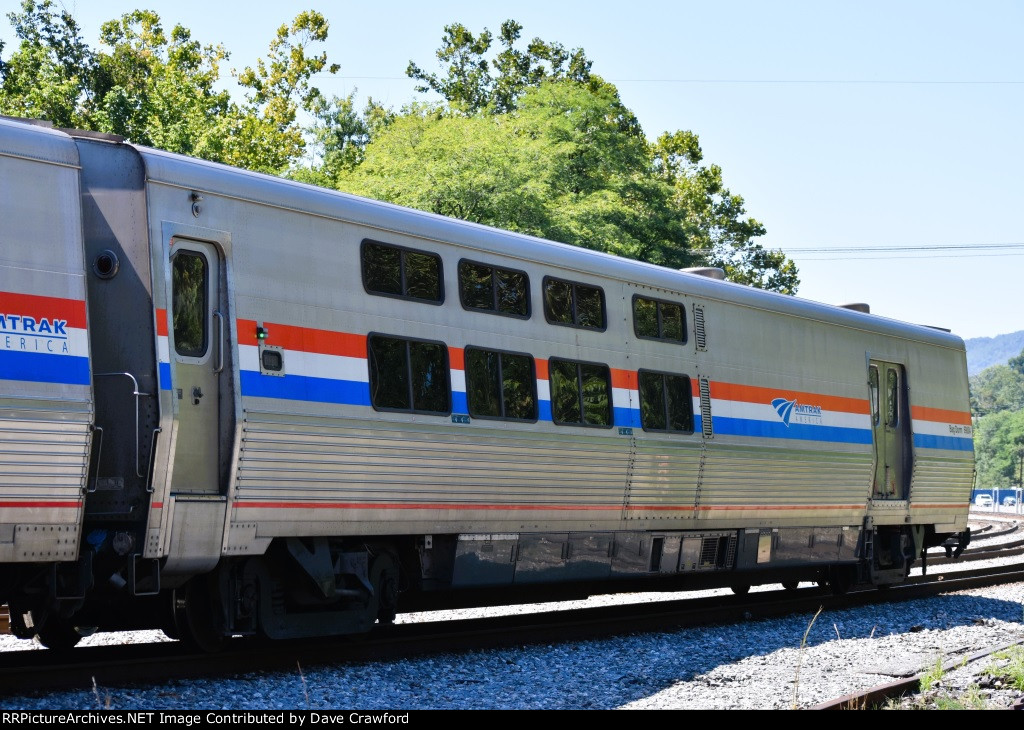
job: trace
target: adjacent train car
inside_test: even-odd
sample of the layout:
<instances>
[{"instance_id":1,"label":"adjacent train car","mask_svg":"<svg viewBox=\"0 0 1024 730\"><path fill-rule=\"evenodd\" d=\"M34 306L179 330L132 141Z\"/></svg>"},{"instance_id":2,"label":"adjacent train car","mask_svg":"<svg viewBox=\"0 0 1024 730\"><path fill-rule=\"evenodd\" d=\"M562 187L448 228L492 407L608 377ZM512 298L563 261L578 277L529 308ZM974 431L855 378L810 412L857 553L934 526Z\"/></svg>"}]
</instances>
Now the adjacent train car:
<instances>
[{"instance_id":1,"label":"adjacent train car","mask_svg":"<svg viewBox=\"0 0 1024 730\"><path fill-rule=\"evenodd\" d=\"M13 378L4 373L28 354L0 348L5 473L0 476L0 598L10 604L14 633L67 647L88 631L152 626L210 649L234 634L286 638L362 632L408 608L533 600L655 587L673 589L813 580L842 592L854 583L900 583L928 545L966 543L973 459L964 342L948 332L776 294L127 144L121 139L0 121L0 177L21 182L6 208L0 271L0 303L17 318L77 332L75 348ZM38 528L62 535L62 547L27 549ZM29 309L38 300L66 302L67 310ZM59 442L60 459L38 453ZM66 381L32 380L50 370Z\"/></svg>"}]
</instances>

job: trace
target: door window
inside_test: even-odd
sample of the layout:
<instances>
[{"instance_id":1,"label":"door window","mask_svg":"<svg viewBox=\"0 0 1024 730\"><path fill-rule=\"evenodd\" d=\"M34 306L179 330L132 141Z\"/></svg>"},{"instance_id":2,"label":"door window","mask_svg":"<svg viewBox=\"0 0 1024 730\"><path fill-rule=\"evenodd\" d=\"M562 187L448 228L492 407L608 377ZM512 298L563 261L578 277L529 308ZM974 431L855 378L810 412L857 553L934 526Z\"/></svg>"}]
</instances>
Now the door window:
<instances>
[{"instance_id":1,"label":"door window","mask_svg":"<svg viewBox=\"0 0 1024 730\"><path fill-rule=\"evenodd\" d=\"M173 331L176 354L186 357L201 357L206 353L208 340L207 316L208 304L208 265L204 255L191 251L179 251L172 259L172 287Z\"/></svg>"}]
</instances>

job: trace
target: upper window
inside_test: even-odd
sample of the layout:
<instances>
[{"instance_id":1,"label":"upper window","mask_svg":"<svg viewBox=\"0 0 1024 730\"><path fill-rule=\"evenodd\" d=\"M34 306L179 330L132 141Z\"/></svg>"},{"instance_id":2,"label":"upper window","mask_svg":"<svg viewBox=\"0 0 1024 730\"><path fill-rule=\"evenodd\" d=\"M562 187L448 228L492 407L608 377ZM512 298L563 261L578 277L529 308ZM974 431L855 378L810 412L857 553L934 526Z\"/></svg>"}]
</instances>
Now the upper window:
<instances>
[{"instance_id":1,"label":"upper window","mask_svg":"<svg viewBox=\"0 0 1024 730\"><path fill-rule=\"evenodd\" d=\"M186 357L201 357L206 354L208 335L207 331L208 267L207 259L202 254L192 251L183 250L176 253L172 260L172 311L174 343L176 354Z\"/></svg>"},{"instance_id":2,"label":"upper window","mask_svg":"<svg viewBox=\"0 0 1024 730\"><path fill-rule=\"evenodd\" d=\"M663 340L678 343L685 343L687 335L684 310L681 304L667 301L634 296L633 301L634 328L635 334L639 338Z\"/></svg>"},{"instance_id":3,"label":"upper window","mask_svg":"<svg viewBox=\"0 0 1024 730\"><path fill-rule=\"evenodd\" d=\"M461 260L458 267L461 303L465 309L523 318L528 318L530 314L529 303L529 279L525 272L501 268L465 260Z\"/></svg>"},{"instance_id":4,"label":"upper window","mask_svg":"<svg viewBox=\"0 0 1024 730\"><path fill-rule=\"evenodd\" d=\"M881 424L879 390L879 374L878 369L875 365L871 365L869 369L869 384L870 404L873 426Z\"/></svg>"},{"instance_id":5,"label":"upper window","mask_svg":"<svg viewBox=\"0 0 1024 730\"><path fill-rule=\"evenodd\" d=\"M899 414L899 378L896 370L892 368L887 368L886 373L886 425L890 427L894 427L898 424Z\"/></svg>"},{"instance_id":6,"label":"upper window","mask_svg":"<svg viewBox=\"0 0 1024 730\"><path fill-rule=\"evenodd\" d=\"M691 384L688 376L640 370L639 375L639 392L641 411L641 423L644 430L693 433L693 409Z\"/></svg>"},{"instance_id":7,"label":"upper window","mask_svg":"<svg viewBox=\"0 0 1024 730\"><path fill-rule=\"evenodd\" d=\"M443 343L408 339L381 335L369 335L368 340L369 356L368 360L371 403L376 409L442 414L450 414L450 386L447 349Z\"/></svg>"},{"instance_id":8,"label":"upper window","mask_svg":"<svg viewBox=\"0 0 1024 730\"><path fill-rule=\"evenodd\" d=\"M551 323L596 330L604 330L606 326L605 303L603 290L598 287L548 277L544 277L544 305L546 320Z\"/></svg>"},{"instance_id":9,"label":"upper window","mask_svg":"<svg viewBox=\"0 0 1024 730\"><path fill-rule=\"evenodd\" d=\"M537 420L537 401L533 358L529 355L467 347L464 352L468 407L471 416L479 418L491 418L532 422Z\"/></svg>"},{"instance_id":10,"label":"upper window","mask_svg":"<svg viewBox=\"0 0 1024 730\"><path fill-rule=\"evenodd\" d=\"M611 382L609 368L605 365L566 360L550 359L549 364L549 374L552 414L554 422L561 425L612 426Z\"/></svg>"},{"instance_id":11,"label":"upper window","mask_svg":"<svg viewBox=\"0 0 1024 730\"><path fill-rule=\"evenodd\" d=\"M361 251L363 283L367 291L375 294L413 299L430 303L440 304L444 297L442 278L442 262L437 254L364 240Z\"/></svg>"}]
</instances>

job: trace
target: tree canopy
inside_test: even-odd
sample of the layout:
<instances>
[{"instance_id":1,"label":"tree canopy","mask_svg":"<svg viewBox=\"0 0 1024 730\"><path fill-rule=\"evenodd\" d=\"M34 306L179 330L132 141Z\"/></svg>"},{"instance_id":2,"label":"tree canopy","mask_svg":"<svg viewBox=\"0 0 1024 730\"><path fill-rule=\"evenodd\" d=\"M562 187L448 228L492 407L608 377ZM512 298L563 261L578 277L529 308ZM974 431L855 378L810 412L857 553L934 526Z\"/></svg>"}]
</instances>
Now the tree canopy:
<instances>
[{"instance_id":1,"label":"tree canopy","mask_svg":"<svg viewBox=\"0 0 1024 730\"><path fill-rule=\"evenodd\" d=\"M436 73L410 62L406 71L420 92L438 95L440 102L411 102L396 112L371 100L357 111L354 96L328 97L313 84L314 76L339 70L318 48L328 36L328 21L318 11L303 11L270 38L267 54L250 67L229 72L241 90L241 100L224 90L222 71L230 57L223 45L203 45L181 24L167 32L156 12L138 9L103 24L96 49L84 41L74 17L48 0L22 0L20 10L7 14L18 42L6 58L0 45L0 114L48 119L56 126L110 132L140 144L340 189L417 208L672 267L720 266L732 281L792 294L800 283L793 261L757 242L766 228L746 214L744 199L726 188L722 169L704 162L698 136L690 131L667 132L651 143L614 85L593 73L593 63L582 50L537 38L523 44L521 24L507 19L496 36L486 29L476 34L458 22L444 27Z\"/></svg>"},{"instance_id":2,"label":"tree canopy","mask_svg":"<svg viewBox=\"0 0 1024 730\"><path fill-rule=\"evenodd\" d=\"M100 131L124 136L132 142L278 175L287 171L305 152L306 132L298 112L322 110L328 103L310 80L315 73L338 68L327 64L325 53L309 54L310 47L327 38L328 25L321 14L311 11L300 13L290 24L281 26L271 41L266 59L233 74L246 97L235 102L227 91L218 90L222 65L230 56L222 45L203 45L192 39L190 31L178 24L167 34L157 13L139 9L102 24L99 49L92 49L81 37L80 28L68 11L56 11L51 0L22 0L21 11L7 14L20 44L0 67L0 114L47 119L58 127Z\"/></svg>"},{"instance_id":3,"label":"tree canopy","mask_svg":"<svg viewBox=\"0 0 1024 730\"><path fill-rule=\"evenodd\" d=\"M974 436L977 476L977 483L980 488L1002 488L1017 484L1020 476L1021 452L1024 448L1024 351L1004 365L995 365L970 378L971 407L975 425Z\"/></svg>"}]
</instances>

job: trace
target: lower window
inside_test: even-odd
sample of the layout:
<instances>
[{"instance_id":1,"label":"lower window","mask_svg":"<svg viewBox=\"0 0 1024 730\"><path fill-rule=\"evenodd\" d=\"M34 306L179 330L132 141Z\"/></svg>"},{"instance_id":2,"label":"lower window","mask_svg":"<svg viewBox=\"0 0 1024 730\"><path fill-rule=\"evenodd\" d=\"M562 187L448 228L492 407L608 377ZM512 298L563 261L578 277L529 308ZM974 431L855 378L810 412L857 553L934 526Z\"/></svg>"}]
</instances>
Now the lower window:
<instances>
[{"instance_id":1,"label":"lower window","mask_svg":"<svg viewBox=\"0 0 1024 730\"><path fill-rule=\"evenodd\" d=\"M451 413L450 384L447 349L444 343L409 339L380 335L369 335L368 340L368 360L371 403L375 409L426 413L444 415Z\"/></svg>"},{"instance_id":2,"label":"lower window","mask_svg":"<svg viewBox=\"0 0 1024 730\"><path fill-rule=\"evenodd\" d=\"M639 390L642 428L648 431L661 431L693 433L693 412L691 384L688 376L668 373L646 371L640 370L639 375Z\"/></svg>"},{"instance_id":3,"label":"lower window","mask_svg":"<svg viewBox=\"0 0 1024 730\"><path fill-rule=\"evenodd\" d=\"M607 427L612 425L611 385L609 368L605 365L568 360L550 359L549 364L549 374L553 420L556 424Z\"/></svg>"}]
</instances>

